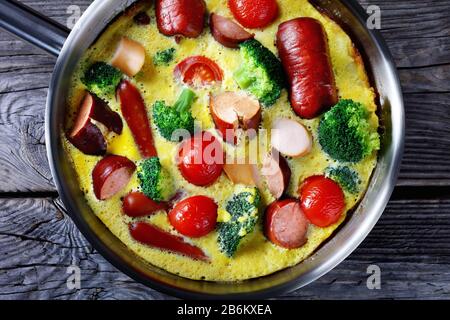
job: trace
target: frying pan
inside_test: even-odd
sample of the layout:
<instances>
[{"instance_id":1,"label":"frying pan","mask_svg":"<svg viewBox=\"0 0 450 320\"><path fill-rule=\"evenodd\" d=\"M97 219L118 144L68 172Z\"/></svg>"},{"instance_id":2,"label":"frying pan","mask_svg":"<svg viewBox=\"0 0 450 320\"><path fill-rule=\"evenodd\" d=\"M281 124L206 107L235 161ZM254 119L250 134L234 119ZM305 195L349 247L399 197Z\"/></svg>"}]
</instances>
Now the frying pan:
<instances>
[{"instance_id":1,"label":"frying pan","mask_svg":"<svg viewBox=\"0 0 450 320\"><path fill-rule=\"evenodd\" d=\"M66 213L71 217L83 234L102 255L117 268L136 280L159 291L183 298L234 298L265 298L303 287L331 270L347 257L366 237L382 214L394 188L403 151L404 137L404 110L401 89L393 60L386 45L378 31L366 28L367 15L356 0L313 0L313 4L334 19L350 34L365 60L366 67L371 76L372 84L378 92L379 115L382 125L382 147L379 153L379 160L366 193L359 205L332 237L305 261L295 266L264 277L235 283L196 281L180 277L153 266L134 254L104 226L87 204L78 186L76 175L62 146L62 138L66 108L66 97L72 72L85 51L116 16L136 1L130 0L94 0L70 33L68 29L13 0L0 0L0 26L58 57L49 87L46 108L46 144L51 171Z\"/></svg>"}]
</instances>

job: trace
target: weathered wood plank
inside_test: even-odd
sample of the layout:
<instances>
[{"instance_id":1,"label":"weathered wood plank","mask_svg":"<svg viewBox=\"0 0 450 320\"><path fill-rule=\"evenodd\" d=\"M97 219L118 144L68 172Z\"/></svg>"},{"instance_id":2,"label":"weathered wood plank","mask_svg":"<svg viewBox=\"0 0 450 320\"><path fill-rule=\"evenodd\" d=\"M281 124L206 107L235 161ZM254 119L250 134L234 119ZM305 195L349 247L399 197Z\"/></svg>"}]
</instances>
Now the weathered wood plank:
<instances>
[{"instance_id":1,"label":"weathered wood plank","mask_svg":"<svg viewBox=\"0 0 450 320\"><path fill-rule=\"evenodd\" d=\"M144 298L151 299L165 298L165 296L136 283L106 262L90 245L83 237L69 218L55 208L51 199L0 199L0 299L140 299ZM82 288L78 290L69 290L66 285L68 277L67 268L72 265L80 266Z\"/></svg>"},{"instance_id":2,"label":"weathered wood plank","mask_svg":"<svg viewBox=\"0 0 450 320\"><path fill-rule=\"evenodd\" d=\"M370 5L376 5L380 7L381 11L381 32L389 46L398 67L421 67L425 66L450 63L450 19L447 13L450 9L450 2L446 0L430 0L426 1L416 0L403 0L399 1L381 0L358 0L365 9Z\"/></svg>"},{"instance_id":3,"label":"weathered wood plank","mask_svg":"<svg viewBox=\"0 0 450 320\"><path fill-rule=\"evenodd\" d=\"M69 218L57 210L50 199L0 199L0 299L135 299L170 298L136 283L118 271L102 258L86 241ZM450 291L450 200L427 200L419 202L415 200L397 200L391 202L380 221L370 235L354 253L333 271L307 287L285 295L284 298L325 299L405 298L438 299L447 298ZM67 267L74 264L80 266L82 275L81 290L67 290L66 282L68 278ZM377 264L381 270L381 290L369 290L366 285L367 277L367 266Z\"/></svg>"}]
</instances>

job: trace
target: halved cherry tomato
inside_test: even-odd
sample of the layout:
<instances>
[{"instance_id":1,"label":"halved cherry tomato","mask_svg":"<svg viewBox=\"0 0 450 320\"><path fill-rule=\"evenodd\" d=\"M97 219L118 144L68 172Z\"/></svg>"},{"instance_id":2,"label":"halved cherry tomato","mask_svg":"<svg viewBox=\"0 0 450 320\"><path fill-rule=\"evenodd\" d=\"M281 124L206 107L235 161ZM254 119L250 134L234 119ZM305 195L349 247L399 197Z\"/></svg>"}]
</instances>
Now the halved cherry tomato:
<instances>
[{"instance_id":1,"label":"halved cherry tomato","mask_svg":"<svg viewBox=\"0 0 450 320\"><path fill-rule=\"evenodd\" d=\"M168 209L169 205L165 202L157 202L149 198L141 192L130 192L123 200L122 207L123 211L127 216L132 217L140 217L149 215L156 212Z\"/></svg>"},{"instance_id":2,"label":"halved cherry tomato","mask_svg":"<svg viewBox=\"0 0 450 320\"><path fill-rule=\"evenodd\" d=\"M215 229L217 218L217 212L218 206L211 198L204 196L193 196L178 203L170 212L168 216L171 224L177 231L186 236L195 238L204 236L206 235Z\"/></svg>"},{"instance_id":3,"label":"halved cherry tomato","mask_svg":"<svg viewBox=\"0 0 450 320\"><path fill-rule=\"evenodd\" d=\"M183 141L178 152L178 166L181 173L186 180L191 183L198 186L208 186L217 180L222 173L224 160L224 153L220 142L209 132L203 132Z\"/></svg>"},{"instance_id":4,"label":"halved cherry tomato","mask_svg":"<svg viewBox=\"0 0 450 320\"><path fill-rule=\"evenodd\" d=\"M276 0L229 0L228 5L236 20L243 26L247 28L264 28L276 19L278 15L279 10L278 5Z\"/></svg>"},{"instance_id":5,"label":"halved cherry tomato","mask_svg":"<svg viewBox=\"0 0 450 320\"><path fill-rule=\"evenodd\" d=\"M332 180L320 175L307 178L300 187L299 191L302 210L310 222L319 227L327 227L337 222L343 213L345 208L345 200L343 192L340 186Z\"/></svg>"},{"instance_id":6,"label":"halved cherry tomato","mask_svg":"<svg viewBox=\"0 0 450 320\"><path fill-rule=\"evenodd\" d=\"M211 85L217 82L222 81L223 77L223 72L219 66L215 62L210 59L203 56L194 56L186 58L182 61L176 66L174 70L174 74L175 78L188 85L196 87L203 86Z\"/></svg>"}]
</instances>

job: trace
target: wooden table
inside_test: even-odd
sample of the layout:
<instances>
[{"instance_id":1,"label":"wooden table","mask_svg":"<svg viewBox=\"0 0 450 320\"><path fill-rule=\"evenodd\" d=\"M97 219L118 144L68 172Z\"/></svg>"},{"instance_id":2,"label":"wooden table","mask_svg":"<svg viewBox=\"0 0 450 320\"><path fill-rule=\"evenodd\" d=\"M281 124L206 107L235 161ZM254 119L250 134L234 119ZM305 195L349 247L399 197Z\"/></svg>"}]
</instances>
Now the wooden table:
<instances>
[{"instance_id":1,"label":"wooden table","mask_svg":"<svg viewBox=\"0 0 450 320\"><path fill-rule=\"evenodd\" d=\"M382 32L395 58L404 90L407 124L406 148L399 181L393 196L379 223L358 249L338 267L309 286L286 295L282 298L323 299L422 298L450 298L450 19L450 0L361 0L363 7L373 4L380 5L382 12ZM166 299L170 297L147 288L131 279L113 267L98 254L79 232L69 217L60 212L55 205L58 198L47 163L44 133L44 109L47 90L55 59L0 30L0 299ZM27 4L66 25L68 17L67 8L75 3L83 10L90 4L91 0L25 0ZM74 264L81 267L81 290L69 290L66 285L67 267ZM366 285L368 265L377 264L381 270L381 290L369 290Z\"/></svg>"}]
</instances>

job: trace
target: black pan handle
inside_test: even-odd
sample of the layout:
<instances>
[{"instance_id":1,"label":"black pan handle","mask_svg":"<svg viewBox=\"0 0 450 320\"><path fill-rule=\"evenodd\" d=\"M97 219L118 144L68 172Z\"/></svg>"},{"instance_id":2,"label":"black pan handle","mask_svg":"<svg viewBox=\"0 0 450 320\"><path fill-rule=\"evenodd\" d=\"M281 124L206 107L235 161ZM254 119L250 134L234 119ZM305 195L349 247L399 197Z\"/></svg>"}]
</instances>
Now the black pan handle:
<instances>
[{"instance_id":1,"label":"black pan handle","mask_svg":"<svg viewBox=\"0 0 450 320\"><path fill-rule=\"evenodd\" d=\"M46 51L54 56L58 56L68 35L71 31L64 26L56 22L15 0L0 0L0 27L3 28L17 36Z\"/></svg>"}]
</instances>

